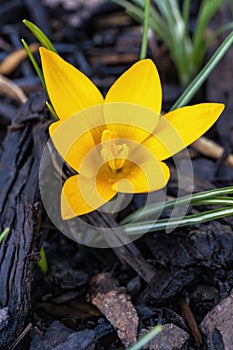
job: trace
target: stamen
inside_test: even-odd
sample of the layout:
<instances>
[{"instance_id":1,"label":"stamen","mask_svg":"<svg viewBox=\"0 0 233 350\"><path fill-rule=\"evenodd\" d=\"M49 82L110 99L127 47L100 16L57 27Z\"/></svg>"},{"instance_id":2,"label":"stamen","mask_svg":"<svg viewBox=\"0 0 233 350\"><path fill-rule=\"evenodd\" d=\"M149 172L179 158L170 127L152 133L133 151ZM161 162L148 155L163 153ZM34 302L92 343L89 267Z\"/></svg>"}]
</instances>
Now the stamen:
<instances>
[{"instance_id":1,"label":"stamen","mask_svg":"<svg viewBox=\"0 0 233 350\"><path fill-rule=\"evenodd\" d=\"M104 161L108 163L109 167L114 171L122 169L129 152L129 147L125 144L126 143L117 145L116 143L117 133L106 129L106 130L103 131L101 139L102 148L101 151L101 155Z\"/></svg>"}]
</instances>

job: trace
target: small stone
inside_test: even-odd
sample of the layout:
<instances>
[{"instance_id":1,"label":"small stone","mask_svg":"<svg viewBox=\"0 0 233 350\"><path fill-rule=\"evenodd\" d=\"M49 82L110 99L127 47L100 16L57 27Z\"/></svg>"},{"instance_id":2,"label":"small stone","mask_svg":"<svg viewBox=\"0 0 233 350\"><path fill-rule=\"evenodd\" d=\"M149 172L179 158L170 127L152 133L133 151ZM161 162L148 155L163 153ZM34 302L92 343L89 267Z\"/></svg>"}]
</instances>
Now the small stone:
<instances>
[{"instance_id":1,"label":"small stone","mask_svg":"<svg viewBox=\"0 0 233 350\"><path fill-rule=\"evenodd\" d=\"M208 349L218 350L220 349L229 350L233 350L233 335L232 331L233 323L233 291L232 289L230 296L222 300L216 305L214 309L209 312L205 317L201 324L201 329L207 338L207 345Z\"/></svg>"},{"instance_id":2,"label":"small stone","mask_svg":"<svg viewBox=\"0 0 233 350\"><path fill-rule=\"evenodd\" d=\"M177 326L173 324L165 324L161 333L160 333L151 340L143 349L150 350L181 350L185 343L189 338L189 334L188 333ZM144 335L149 331L151 330L151 327L147 329L142 329L140 333L140 337Z\"/></svg>"}]
</instances>

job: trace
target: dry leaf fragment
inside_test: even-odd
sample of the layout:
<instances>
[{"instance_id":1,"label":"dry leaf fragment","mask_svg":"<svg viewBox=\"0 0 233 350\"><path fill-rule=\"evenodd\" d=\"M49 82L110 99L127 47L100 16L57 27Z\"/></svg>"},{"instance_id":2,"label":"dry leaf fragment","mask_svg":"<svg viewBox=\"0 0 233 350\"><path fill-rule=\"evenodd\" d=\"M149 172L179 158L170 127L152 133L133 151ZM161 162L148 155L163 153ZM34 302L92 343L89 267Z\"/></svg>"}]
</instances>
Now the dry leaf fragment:
<instances>
[{"instance_id":1,"label":"dry leaf fragment","mask_svg":"<svg viewBox=\"0 0 233 350\"><path fill-rule=\"evenodd\" d=\"M90 284L91 288L90 295L92 304L96 306L107 319L116 330L118 335L125 347L126 347L135 342L137 337L138 320L138 316L136 310L131 302L130 297L126 294L124 290L118 286L118 282L112 278L110 274L106 273L101 273L91 279Z\"/></svg>"},{"instance_id":2,"label":"dry leaf fragment","mask_svg":"<svg viewBox=\"0 0 233 350\"><path fill-rule=\"evenodd\" d=\"M19 65L22 61L28 57L26 50L23 48L21 48L16 50L10 54L1 62L0 67L0 74L4 75L8 75L12 73ZM29 47L32 53L37 52L40 45L39 43L32 43Z\"/></svg>"},{"instance_id":3,"label":"dry leaf fragment","mask_svg":"<svg viewBox=\"0 0 233 350\"><path fill-rule=\"evenodd\" d=\"M0 95L7 95L19 102L21 103L25 103L27 101L27 97L24 93L22 89L16 84L7 78L1 75L0 76Z\"/></svg>"},{"instance_id":4,"label":"dry leaf fragment","mask_svg":"<svg viewBox=\"0 0 233 350\"><path fill-rule=\"evenodd\" d=\"M193 147L202 154L208 157L215 159L219 159L222 155L224 151L224 148L215 142L205 137L201 137L192 144ZM231 155L228 155L225 161L225 164L232 168L233 168L233 154L229 154Z\"/></svg>"}]
</instances>

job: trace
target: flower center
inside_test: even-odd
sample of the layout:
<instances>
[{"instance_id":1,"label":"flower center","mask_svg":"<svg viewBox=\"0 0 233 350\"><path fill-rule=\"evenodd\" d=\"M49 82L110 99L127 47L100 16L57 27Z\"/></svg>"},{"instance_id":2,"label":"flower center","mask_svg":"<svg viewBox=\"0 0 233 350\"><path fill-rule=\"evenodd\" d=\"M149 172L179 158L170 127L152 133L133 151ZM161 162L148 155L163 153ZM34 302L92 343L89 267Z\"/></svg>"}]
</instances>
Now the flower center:
<instances>
[{"instance_id":1,"label":"flower center","mask_svg":"<svg viewBox=\"0 0 233 350\"><path fill-rule=\"evenodd\" d=\"M119 171L123 166L127 157L129 152L129 148L125 143L123 144L117 144L116 141L117 137L117 133L106 129L106 130L103 131L101 139L101 143L102 147L101 151L101 155L104 161L108 163L109 167L114 171Z\"/></svg>"}]
</instances>

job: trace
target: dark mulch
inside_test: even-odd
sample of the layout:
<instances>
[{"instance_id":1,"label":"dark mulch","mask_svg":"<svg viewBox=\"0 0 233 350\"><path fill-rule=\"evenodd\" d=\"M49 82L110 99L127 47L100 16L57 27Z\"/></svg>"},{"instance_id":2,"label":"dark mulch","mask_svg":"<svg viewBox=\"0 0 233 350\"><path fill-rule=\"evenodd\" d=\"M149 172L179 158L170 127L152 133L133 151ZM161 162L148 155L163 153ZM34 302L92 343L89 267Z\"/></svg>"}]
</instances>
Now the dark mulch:
<instances>
[{"instance_id":1,"label":"dark mulch","mask_svg":"<svg viewBox=\"0 0 233 350\"><path fill-rule=\"evenodd\" d=\"M10 81L15 82L30 97L26 104L22 105L6 93L0 95L0 232L9 225L11 231L0 246L0 349L61 350L73 349L86 350L123 349L157 324L164 324L164 331L145 349L217 349L232 350L233 300L233 248L232 217L176 230L170 233L161 232L146 234L131 245L114 249L97 249L78 244L61 234L49 220L40 199L38 178L41 155L48 136L47 127L51 122L40 83L29 62L19 59L7 74ZM48 34L55 43L60 54L90 77L104 94L117 77L139 58L141 35L141 28L120 9L109 1L60 1L45 0L46 6L40 1L14 0L0 2L0 62L4 61L10 53L21 47L20 37L24 37L29 44L35 40L20 21L24 18L34 21ZM225 103L227 107L222 117L207 135L225 148L224 157L232 151L233 141L232 67L233 48L211 76L195 101L199 102L207 100ZM194 192L233 184L233 170L224 165L224 158L214 162L192 150L195 180ZM177 83L177 78L167 50L155 36L150 40L148 54L158 65L164 88L163 109L167 111L182 90ZM177 196L177 181L175 167L171 162L171 180L168 186L168 195ZM45 249L48 265L48 274L43 274L37 264L41 246ZM111 228L114 222L112 218L93 214L86 218L92 224L105 222ZM132 211L140 206L144 198L136 195L127 210ZM228 12L224 10L215 19L216 23L228 20ZM197 10L193 7L193 24ZM181 164L181 171L185 173L185 165ZM183 183L183 193L187 189ZM205 208L194 208L200 211Z\"/></svg>"}]
</instances>

